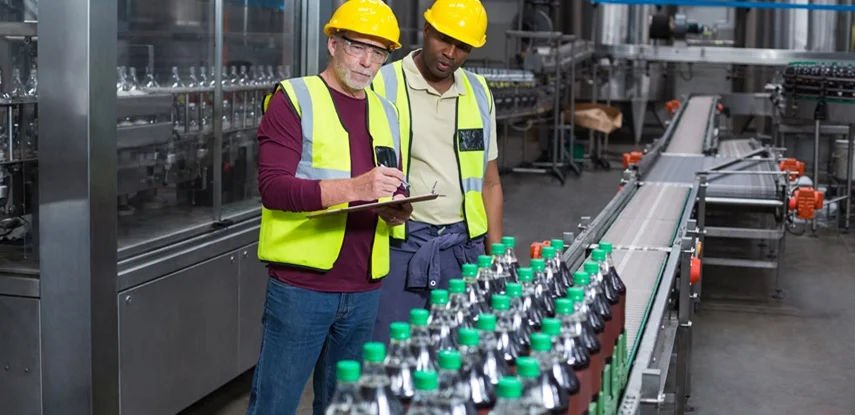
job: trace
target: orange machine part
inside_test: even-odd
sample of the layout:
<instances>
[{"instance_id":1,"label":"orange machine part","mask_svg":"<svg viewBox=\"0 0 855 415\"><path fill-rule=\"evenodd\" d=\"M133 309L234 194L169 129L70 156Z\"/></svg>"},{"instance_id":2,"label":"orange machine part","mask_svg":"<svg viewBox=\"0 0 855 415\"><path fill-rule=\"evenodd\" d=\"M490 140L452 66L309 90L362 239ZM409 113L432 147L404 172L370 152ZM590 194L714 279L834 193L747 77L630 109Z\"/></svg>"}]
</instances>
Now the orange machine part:
<instances>
[{"instance_id":1,"label":"orange machine part","mask_svg":"<svg viewBox=\"0 0 855 415\"><path fill-rule=\"evenodd\" d=\"M701 268L702 264L700 258L693 256L691 260L690 279L690 283L693 284L700 282L701 276Z\"/></svg>"},{"instance_id":2,"label":"orange machine part","mask_svg":"<svg viewBox=\"0 0 855 415\"><path fill-rule=\"evenodd\" d=\"M643 153L635 151L633 152L623 154L623 167L628 168L632 164L637 164L643 157Z\"/></svg>"},{"instance_id":3,"label":"orange machine part","mask_svg":"<svg viewBox=\"0 0 855 415\"><path fill-rule=\"evenodd\" d=\"M803 175L805 166L803 162L801 162L796 159L792 158L782 160L779 164L779 169L783 171L790 170L790 179L791 181Z\"/></svg>"},{"instance_id":4,"label":"orange machine part","mask_svg":"<svg viewBox=\"0 0 855 415\"><path fill-rule=\"evenodd\" d=\"M720 113L722 112L724 108L722 104L718 103L720 104L717 104L717 112Z\"/></svg>"},{"instance_id":5,"label":"orange machine part","mask_svg":"<svg viewBox=\"0 0 855 415\"><path fill-rule=\"evenodd\" d=\"M665 105L666 109L670 114L672 117L679 109L681 105L681 104L679 100L670 100L672 101L668 101Z\"/></svg>"},{"instance_id":6,"label":"orange machine part","mask_svg":"<svg viewBox=\"0 0 855 415\"><path fill-rule=\"evenodd\" d=\"M789 206L790 210L795 210L798 218L808 220L814 219L816 210L822 208L824 200L824 194L810 187L803 187L796 190L789 202Z\"/></svg>"}]
</instances>

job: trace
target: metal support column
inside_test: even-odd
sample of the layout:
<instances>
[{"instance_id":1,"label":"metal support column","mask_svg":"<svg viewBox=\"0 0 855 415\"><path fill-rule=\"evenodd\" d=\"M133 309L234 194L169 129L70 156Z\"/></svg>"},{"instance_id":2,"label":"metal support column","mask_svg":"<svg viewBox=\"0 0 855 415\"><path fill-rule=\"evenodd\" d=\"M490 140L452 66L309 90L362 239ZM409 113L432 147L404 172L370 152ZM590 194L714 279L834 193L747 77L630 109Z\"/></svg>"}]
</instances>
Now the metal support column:
<instances>
[{"instance_id":1,"label":"metal support column","mask_svg":"<svg viewBox=\"0 0 855 415\"><path fill-rule=\"evenodd\" d=\"M117 2L86 0L42 0L39 5L39 116L40 120L39 145L40 273L41 364L43 413L72 415L119 414L118 324L116 288L117 275L116 142L117 127L116 120L115 66L117 61Z\"/></svg>"},{"instance_id":2,"label":"metal support column","mask_svg":"<svg viewBox=\"0 0 855 415\"><path fill-rule=\"evenodd\" d=\"M677 337L677 356L675 402L675 414L682 414L686 412L688 397L690 393L690 351L692 339L692 323L691 318L693 305L691 295L690 277L691 271L691 259L694 252L694 237L684 236L681 243L678 315L679 323Z\"/></svg>"},{"instance_id":3,"label":"metal support column","mask_svg":"<svg viewBox=\"0 0 855 415\"><path fill-rule=\"evenodd\" d=\"M845 224L844 226L847 231L850 230L852 199L852 189L853 185L852 181L853 169L853 146L855 142L855 125L850 125L849 128L848 138L847 155L846 194Z\"/></svg>"},{"instance_id":4,"label":"metal support column","mask_svg":"<svg viewBox=\"0 0 855 415\"><path fill-rule=\"evenodd\" d=\"M696 255L703 261L703 253L705 249L704 245L706 230L705 223L706 201L706 195L709 184L708 183L708 176L702 173L699 177L697 205L697 231L698 239L701 249ZM701 300L703 280L703 273L701 269L701 277L700 281L692 286L692 292L696 297L696 301L699 306Z\"/></svg>"}]
</instances>

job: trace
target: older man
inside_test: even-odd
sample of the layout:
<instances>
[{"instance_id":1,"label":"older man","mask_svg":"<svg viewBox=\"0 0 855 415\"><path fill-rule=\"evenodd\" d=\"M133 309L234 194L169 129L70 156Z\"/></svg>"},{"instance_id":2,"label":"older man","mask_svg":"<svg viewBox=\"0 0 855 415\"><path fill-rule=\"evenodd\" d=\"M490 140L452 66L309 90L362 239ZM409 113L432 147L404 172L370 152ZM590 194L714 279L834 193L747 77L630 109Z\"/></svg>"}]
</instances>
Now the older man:
<instances>
[{"instance_id":1,"label":"older man","mask_svg":"<svg viewBox=\"0 0 855 415\"><path fill-rule=\"evenodd\" d=\"M334 365L342 359L360 359L362 344L370 339L380 299L380 281L389 271L389 237L391 227L406 222L411 208L404 206L311 218L307 214L380 200L401 197L403 173L396 166L400 156L399 129L395 107L366 88L392 50L400 47L398 23L390 8L379 0L350 0L339 7L323 30L328 37L329 65L320 75L284 80L265 101L265 110L259 130L259 184L263 207L258 252L259 258L269 264L269 280L263 321L264 327L261 352L254 376L248 414L294 414L308 378L314 367L314 414L322 413L335 386Z\"/></svg>"},{"instance_id":2,"label":"older man","mask_svg":"<svg viewBox=\"0 0 855 415\"><path fill-rule=\"evenodd\" d=\"M394 229L394 237L402 241L392 245L392 270L384 285L374 336L375 341L386 341L390 321L405 320L411 307L425 307L430 289L446 287L450 278L460 278L462 263L475 263L477 256L485 252L485 243L501 243L503 199L496 159L498 155L494 101L484 78L461 68L472 50L486 44L487 12L479 0L437 0L426 12L422 47L400 60L383 67L372 85L374 91L392 101L398 108L401 129L403 168L414 195L429 192L433 187L446 197L414 205L411 221Z\"/></svg>"}]
</instances>

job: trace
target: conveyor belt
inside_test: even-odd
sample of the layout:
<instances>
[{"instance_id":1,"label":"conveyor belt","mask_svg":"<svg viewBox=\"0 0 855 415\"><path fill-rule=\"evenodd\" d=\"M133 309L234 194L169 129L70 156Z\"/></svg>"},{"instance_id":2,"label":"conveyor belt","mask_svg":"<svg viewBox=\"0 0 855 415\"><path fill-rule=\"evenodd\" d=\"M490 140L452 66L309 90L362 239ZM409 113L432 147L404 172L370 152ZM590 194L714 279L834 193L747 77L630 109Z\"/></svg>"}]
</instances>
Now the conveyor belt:
<instances>
[{"instance_id":1,"label":"conveyor belt","mask_svg":"<svg viewBox=\"0 0 855 415\"><path fill-rule=\"evenodd\" d=\"M670 183L690 185L695 181L695 172L706 170L725 162L737 159L738 157L687 156L663 154L645 179L646 182ZM776 184L774 176L769 175L721 174L709 176L709 184L707 195L713 197L776 199ZM747 160L727 168L727 170L758 171L774 171L778 168L772 162Z\"/></svg>"},{"instance_id":2,"label":"conveyor belt","mask_svg":"<svg viewBox=\"0 0 855 415\"><path fill-rule=\"evenodd\" d=\"M749 153L755 149L754 140L750 139L733 139L733 140L720 141L718 148L718 153L720 156L735 157L741 157Z\"/></svg>"},{"instance_id":3,"label":"conveyor belt","mask_svg":"<svg viewBox=\"0 0 855 415\"><path fill-rule=\"evenodd\" d=\"M703 148L707 129L714 103L716 102L714 97L710 96L698 96L692 98L688 101L668 146L665 152L670 153L698 155L703 153Z\"/></svg>"},{"instance_id":4,"label":"conveyor belt","mask_svg":"<svg viewBox=\"0 0 855 415\"><path fill-rule=\"evenodd\" d=\"M628 352L632 355L643 324L651 304L651 302L668 252L659 251L623 250L619 249L613 252L612 257L618 272L627 288L626 320L625 325L627 336L627 344Z\"/></svg>"},{"instance_id":5,"label":"conveyor belt","mask_svg":"<svg viewBox=\"0 0 855 415\"><path fill-rule=\"evenodd\" d=\"M647 248L652 247L661 248L670 247L675 229L691 186L675 185L664 183L649 183L640 187L635 195L609 229L602 239L610 242L619 248Z\"/></svg>"}]
</instances>

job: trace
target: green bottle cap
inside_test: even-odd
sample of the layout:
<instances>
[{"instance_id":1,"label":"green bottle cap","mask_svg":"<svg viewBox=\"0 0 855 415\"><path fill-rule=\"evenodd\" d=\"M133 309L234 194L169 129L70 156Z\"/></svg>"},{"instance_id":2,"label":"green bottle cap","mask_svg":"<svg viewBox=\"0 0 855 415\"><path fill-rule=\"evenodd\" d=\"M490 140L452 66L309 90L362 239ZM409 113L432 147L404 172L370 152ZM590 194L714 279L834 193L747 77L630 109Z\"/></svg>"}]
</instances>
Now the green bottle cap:
<instances>
[{"instance_id":1,"label":"green bottle cap","mask_svg":"<svg viewBox=\"0 0 855 415\"><path fill-rule=\"evenodd\" d=\"M430 301L432 305L446 305L448 302L448 290L436 289L431 291Z\"/></svg>"},{"instance_id":2,"label":"green bottle cap","mask_svg":"<svg viewBox=\"0 0 855 415\"><path fill-rule=\"evenodd\" d=\"M550 259L555 258L556 253L555 248L554 248L550 246L548 247L543 247L541 251L543 259Z\"/></svg>"},{"instance_id":3,"label":"green bottle cap","mask_svg":"<svg viewBox=\"0 0 855 415\"><path fill-rule=\"evenodd\" d=\"M451 293L465 293L466 289L466 284L464 280L460 279L450 279L449 282L449 287L448 291Z\"/></svg>"},{"instance_id":4,"label":"green bottle cap","mask_svg":"<svg viewBox=\"0 0 855 415\"><path fill-rule=\"evenodd\" d=\"M565 315L573 313L573 304L571 300L567 298L559 298L555 300L555 309L557 315Z\"/></svg>"},{"instance_id":5,"label":"green bottle cap","mask_svg":"<svg viewBox=\"0 0 855 415\"><path fill-rule=\"evenodd\" d=\"M555 248L557 252L561 252L564 248L564 241L561 239L554 239L550 240L550 247L551 247Z\"/></svg>"},{"instance_id":6,"label":"green bottle cap","mask_svg":"<svg viewBox=\"0 0 855 415\"><path fill-rule=\"evenodd\" d=\"M533 272L532 268L528 267L522 267L518 269L518 279L521 281L532 281L533 279Z\"/></svg>"},{"instance_id":7,"label":"green bottle cap","mask_svg":"<svg viewBox=\"0 0 855 415\"><path fill-rule=\"evenodd\" d=\"M495 311L501 311L508 310L510 305L509 301L509 297L506 295L496 294L492 296L491 303L492 309Z\"/></svg>"},{"instance_id":8,"label":"green bottle cap","mask_svg":"<svg viewBox=\"0 0 855 415\"><path fill-rule=\"evenodd\" d=\"M416 390L423 391L432 391L438 389L438 376L436 372L432 371L416 371L413 376L414 376L414 386Z\"/></svg>"},{"instance_id":9,"label":"green bottle cap","mask_svg":"<svg viewBox=\"0 0 855 415\"><path fill-rule=\"evenodd\" d=\"M584 301L585 294L583 289L579 287L572 287L567 290L567 296L575 303L585 302ZM574 280L575 283L575 277Z\"/></svg>"},{"instance_id":10,"label":"green bottle cap","mask_svg":"<svg viewBox=\"0 0 855 415\"><path fill-rule=\"evenodd\" d=\"M477 276L478 266L475 264L463 264L462 269L462 276L465 277L473 277L473 278Z\"/></svg>"},{"instance_id":11,"label":"green bottle cap","mask_svg":"<svg viewBox=\"0 0 855 415\"><path fill-rule=\"evenodd\" d=\"M584 286L590 284L590 278L588 272L584 271L576 271L573 276L573 281L574 285L579 286Z\"/></svg>"},{"instance_id":12,"label":"green bottle cap","mask_svg":"<svg viewBox=\"0 0 855 415\"><path fill-rule=\"evenodd\" d=\"M386 352L384 344L379 342L369 342L364 344L363 349L363 360L367 362L376 363L382 362L385 358Z\"/></svg>"},{"instance_id":13,"label":"green bottle cap","mask_svg":"<svg viewBox=\"0 0 855 415\"><path fill-rule=\"evenodd\" d=\"M487 255L481 255L479 256L478 257L478 268L491 268L492 266L492 257Z\"/></svg>"},{"instance_id":14,"label":"green bottle cap","mask_svg":"<svg viewBox=\"0 0 855 415\"><path fill-rule=\"evenodd\" d=\"M484 331L495 331L496 323L496 317L494 314L486 313L480 313L477 323L477 328Z\"/></svg>"},{"instance_id":15,"label":"green bottle cap","mask_svg":"<svg viewBox=\"0 0 855 415\"><path fill-rule=\"evenodd\" d=\"M534 351L547 352L551 350L552 346L552 336L544 332L540 333L533 333L531 337L531 349ZM559 323L559 332L560 330L560 321Z\"/></svg>"},{"instance_id":16,"label":"green bottle cap","mask_svg":"<svg viewBox=\"0 0 855 415\"><path fill-rule=\"evenodd\" d=\"M390 324L390 338L394 340L406 340L410 338L410 324L403 322L394 322Z\"/></svg>"},{"instance_id":17,"label":"green bottle cap","mask_svg":"<svg viewBox=\"0 0 855 415\"><path fill-rule=\"evenodd\" d=\"M440 369L458 371L461 367L462 361L460 353L456 350L446 349L439 352L438 357L438 364Z\"/></svg>"},{"instance_id":18,"label":"green bottle cap","mask_svg":"<svg viewBox=\"0 0 855 415\"><path fill-rule=\"evenodd\" d=\"M584 272L588 273L589 274L594 274L598 272L599 270L599 264L595 262L587 261L586 263L585 261L583 268Z\"/></svg>"},{"instance_id":19,"label":"green bottle cap","mask_svg":"<svg viewBox=\"0 0 855 415\"><path fill-rule=\"evenodd\" d=\"M541 323L541 328L543 333L552 336L557 336L561 334L561 321L556 318L544 318Z\"/></svg>"},{"instance_id":20,"label":"green bottle cap","mask_svg":"<svg viewBox=\"0 0 855 415\"><path fill-rule=\"evenodd\" d=\"M508 297L513 298L521 297L522 295L522 285L518 283L507 283L506 286L506 293Z\"/></svg>"},{"instance_id":21,"label":"green bottle cap","mask_svg":"<svg viewBox=\"0 0 855 415\"><path fill-rule=\"evenodd\" d=\"M535 378L539 376L540 372L537 360L533 358L529 357L520 357L516 359L516 365L517 373L520 377L525 378Z\"/></svg>"},{"instance_id":22,"label":"green bottle cap","mask_svg":"<svg viewBox=\"0 0 855 415\"><path fill-rule=\"evenodd\" d=\"M545 263L544 259L540 258L535 258L537 259L531 259L530 264L534 272L543 272L545 269Z\"/></svg>"},{"instance_id":23,"label":"green bottle cap","mask_svg":"<svg viewBox=\"0 0 855 415\"><path fill-rule=\"evenodd\" d=\"M342 382L355 382L359 379L361 370L359 362L352 360L340 360L336 365L336 375L337 381Z\"/></svg>"},{"instance_id":24,"label":"green bottle cap","mask_svg":"<svg viewBox=\"0 0 855 415\"><path fill-rule=\"evenodd\" d=\"M427 326L430 314L428 310L419 308L415 309L411 309L409 316L410 324L414 326Z\"/></svg>"},{"instance_id":25,"label":"green bottle cap","mask_svg":"<svg viewBox=\"0 0 855 415\"><path fill-rule=\"evenodd\" d=\"M598 244L598 248L602 250L607 254L609 254L613 252L613 244L608 242L602 242L602 241Z\"/></svg>"},{"instance_id":26,"label":"green bottle cap","mask_svg":"<svg viewBox=\"0 0 855 415\"><path fill-rule=\"evenodd\" d=\"M518 378L511 376L505 376L498 382L498 386L497 391L498 397L511 400L520 399L522 392L522 386L521 382Z\"/></svg>"},{"instance_id":27,"label":"green bottle cap","mask_svg":"<svg viewBox=\"0 0 855 415\"><path fill-rule=\"evenodd\" d=\"M502 244L507 248L511 249L515 248L515 238L510 236L504 236L506 237L502 237Z\"/></svg>"},{"instance_id":28,"label":"green bottle cap","mask_svg":"<svg viewBox=\"0 0 855 415\"><path fill-rule=\"evenodd\" d=\"M458 343L461 345L473 347L474 346L478 346L479 342L479 334L478 330L471 328L460 328L458 331Z\"/></svg>"},{"instance_id":29,"label":"green bottle cap","mask_svg":"<svg viewBox=\"0 0 855 415\"><path fill-rule=\"evenodd\" d=\"M495 256L497 256L504 255L506 252L506 248L504 244L500 243L495 243L491 245L491 254Z\"/></svg>"},{"instance_id":30,"label":"green bottle cap","mask_svg":"<svg viewBox=\"0 0 855 415\"><path fill-rule=\"evenodd\" d=\"M600 249L596 249L592 251L591 257L594 261L599 262L605 261L606 257L606 253L604 250Z\"/></svg>"}]
</instances>

